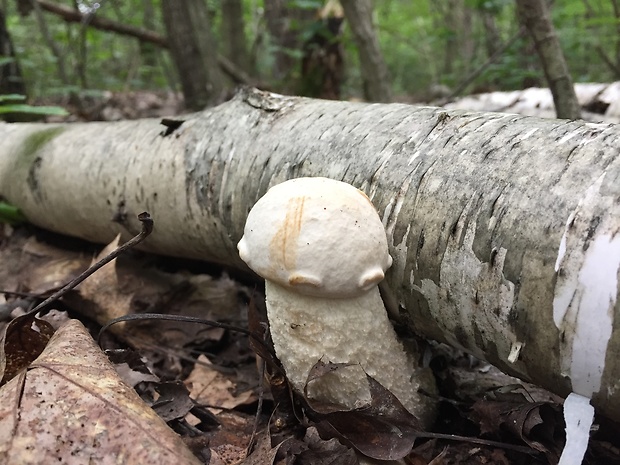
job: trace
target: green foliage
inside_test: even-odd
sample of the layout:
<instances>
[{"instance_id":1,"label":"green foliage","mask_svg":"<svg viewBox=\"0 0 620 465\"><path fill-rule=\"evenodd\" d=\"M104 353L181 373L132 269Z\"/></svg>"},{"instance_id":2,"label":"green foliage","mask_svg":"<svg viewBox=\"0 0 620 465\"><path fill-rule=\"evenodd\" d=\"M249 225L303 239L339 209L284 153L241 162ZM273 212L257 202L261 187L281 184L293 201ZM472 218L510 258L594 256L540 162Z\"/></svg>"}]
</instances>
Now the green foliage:
<instances>
[{"instance_id":1,"label":"green foliage","mask_svg":"<svg viewBox=\"0 0 620 465\"><path fill-rule=\"evenodd\" d=\"M13 2L9 2L6 14L7 24L26 84L30 98L58 95L66 96L84 88L77 70L84 69L87 87L91 89L110 90L143 89L161 89L169 87L164 70L171 66L167 52L155 46L155 68L145 62L137 39L89 27L80 23L67 23L55 14L43 13L50 39L61 56L57 56L38 24L34 11L25 17L19 16ZM96 14L121 24L152 31L163 36L165 32L161 15L160 0L153 0L154 28L146 27L142 0L102 2ZM59 70L63 64L68 81L61 80ZM72 2L57 0L60 5L69 6Z\"/></svg>"},{"instance_id":2,"label":"green foliage","mask_svg":"<svg viewBox=\"0 0 620 465\"><path fill-rule=\"evenodd\" d=\"M0 201L0 223L7 223L13 225L21 223L26 221L25 217L18 208L5 202Z\"/></svg>"},{"instance_id":3,"label":"green foliage","mask_svg":"<svg viewBox=\"0 0 620 465\"><path fill-rule=\"evenodd\" d=\"M291 7L299 9L316 10L320 9L323 5L323 1L319 0L289 0L288 5Z\"/></svg>"},{"instance_id":4,"label":"green foliage","mask_svg":"<svg viewBox=\"0 0 620 465\"><path fill-rule=\"evenodd\" d=\"M24 103L19 103L25 101L26 97L22 95L14 94L8 94L6 95L0 95L0 115L5 114L10 114L14 115L19 114L23 114L45 116L55 115L58 116L65 116L69 114L64 108L55 106L34 106Z\"/></svg>"},{"instance_id":5,"label":"green foliage","mask_svg":"<svg viewBox=\"0 0 620 465\"><path fill-rule=\"evenodd\" d=\"M422 98L435 83L456 87L471 72L486 63L492 50L489 42L499 47L513 37L519 28L513 0L454 0L441 2L436 0L375 0L374 18L382 51L389 69L395 95ZM82 94L83 91L157 89L175 88L174 67L167 51L112 32L102 31L77 23L66 23L55 14L43 13L50 36L45 38L33 12L23 18L17 13L14 2L6 2L7 23L30 97ZM619 18L615 17L612 1L588 2L581 0L565 0L552 3L553 20L575 81L608 81L620 79L606 60L620 68ZM468 90L510 90L535 82L545 82L532 42L527 37L516 43L485 69ZM304 56L300 47L283 50L269 37L265 12L265 2L261 0L243 0L245 32L257 74L253 77L268 84L277 91L282 82L271 82L277 54L284 53L298 61ZM145 0L102 2L97 15L123 24L150 30L163 36L165 32L161 10L161 0L152 0L153 16L146 18ZM344 98L361 95L361 82L356 44L345 21L343 41L345 60ZM292 17L283 19L291 30L298 34L298 44L319 31L320 23ZM326 0L285 0L285 7L310 13L324 6ZM220 29L222 0L207 0L216 35ZM12 110L49 112L55 110L13 106ZM11 58L0 57L0 66L11 63ZM66 79L61 79L59 69L64 66ZM298 77L299 71L295 70L286 79ZM492 36L488 25L494 26L497 36ZM73 4L67 0L56 0L63 5ZM8 111L4 102L2 112ZM23 105L20 101L9 105Z\"/></svg>"}]
</instances>

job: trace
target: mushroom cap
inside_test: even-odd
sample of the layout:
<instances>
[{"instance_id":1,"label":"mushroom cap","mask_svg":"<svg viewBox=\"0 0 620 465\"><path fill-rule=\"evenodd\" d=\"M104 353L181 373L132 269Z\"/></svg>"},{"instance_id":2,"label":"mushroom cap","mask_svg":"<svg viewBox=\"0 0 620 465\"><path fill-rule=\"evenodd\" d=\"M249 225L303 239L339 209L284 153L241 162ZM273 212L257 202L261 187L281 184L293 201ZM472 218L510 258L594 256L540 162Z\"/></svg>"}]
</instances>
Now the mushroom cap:
<instances>
[{"instance_id":1,"label":"mushroom cap","mask_svg":"<svg viewBox=\"0 0 620 465\"><path fill-rule=\"evenodd\" d=\"M385 230L375 208L365 194L350 184L326 178L315 177L293 179L274 186L256 203L249 213L245 226L244 235L238 244L239 255L251 269L264 278L301 294L332 298L346 298L362 294L379 283L393 261L389 254Z\"/></svg>"}]
</instances>

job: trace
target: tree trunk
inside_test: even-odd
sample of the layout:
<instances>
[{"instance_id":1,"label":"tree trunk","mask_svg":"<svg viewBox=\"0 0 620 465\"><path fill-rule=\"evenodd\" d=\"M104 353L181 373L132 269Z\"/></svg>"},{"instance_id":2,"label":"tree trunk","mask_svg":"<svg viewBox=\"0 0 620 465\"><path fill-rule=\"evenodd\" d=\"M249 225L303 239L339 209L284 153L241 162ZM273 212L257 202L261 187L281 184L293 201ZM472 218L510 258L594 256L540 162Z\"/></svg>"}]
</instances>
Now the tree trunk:
<instances>
[{"instance_id":1,"label":"tree trunk","mask_svg":"<svg viewBox=\"0 0 620 465\"><path fill-rule=\"evenodd\" d=\"M344 51L342 43L342 26L344 19L344 13L339 1L328 1L326 6L320 11L314 27L315 33L305 41L302 48L304 53L302 60L299 95L310 97L336 100L340 100L342 79L344 75Z\"/></svg>"},{"instance_id":2,"label":"tree trunk","mask_svg":"<svg viewBox=\"0 0 620 465\"><path fill-rule=\"evenodd\" d=\"M488 11L481 10L480 12L485 33L485 46L487 54L489 58L495 55L495 54L501 45L501 36L496 21L495 14Z\"/></svg>"},{"instance_id":3,"label":"tree trunk","mask_svg":"<svg viewBox=\"0 0 620 465\"><path fill-rule=\"evenodd\" d=\"M221 34L222 54L226 57L240 69L247 73L251 72L250 59L246 41L245 26L243 18L243 8L241 0L223 0L221 3Z\"/></svg>"},{"instance_id":4,"label":"tree trunk","mask_svg":"<svg viewBox=\"0 0 620 465\"><path fill-rule=\"evenodd\" d=\"M141 66L141 78L144 82L146 88L152 87L156 87L155 81L156 71L158 67L158 56L161 52L161 50L151 43L143 41L139 41L139 47ZM155 19L155 6L152 0L142 0L142 8L143 12L142 23L145 29L150 30L155 30L156 26Z\"/></svg>"},{"instance_id":5,"label":"tree trunk","mask_svg":"<svg viewBox=\"0 0 620 465\"><path fill-rule=\"evenodd\" d=\"M186 0L182 2L173 0L162 0L162 10L172 57L180 77L186 107L193 110L198 110L221 101L225 90L223 77L218 66L215 40L211 30L209 14L205 0Z\"/></svg>"},{"instance_id":6,"label":"tree trunk","mask_svg":"<svg viewBox=\"0 0 620 465\"><path fill-rule=\"evenodd\" d=\"M44 16L41 6L35 0L31 4L34 10L34 12L39 29L45 41L56 61L57 70L59 79L63 86L68 87L74 83L69 78L66 65L65 54L61 47L59 47L49 30L47 26L47 22Z\"/></svg>"},{"instance_id":7,"label":"tree trunk","mask_svg":"<svg viewBox=\"0 0 620 465\"><path fill-rule=\"evenodd\" d=\"M0 94L18 94L25 95L26 91L25 84L23 80L19 66L17 62L11 39L6 24L4 12L0 9ZM7 59L6 63L3 59Z\"/></svg>"},{"instance_id":8,"label":"tree trunk","mask_svg":"<svg viewBox=\"0 0 620 465\"><path fill-rule=\"evenodd\" d=\"M275 49L275 63L273 67L273 79L278 81L277 88L292 92L297 86L293 78L294 73L299 65L299 59L295 57L294 52L300 50L302 46L302 31L314 21L315 10L307 8L296 8L289 6L289 2L285 0L264 0L264 12L266 23L270 38Z\"/></svg>"},{"instance_id":9,"label":"tree trunk","mask_svg":"<svg viewBox=\"0 0 620 465\"><path fill-rule=\"evenodd\" d=\"M155 219L155 230L144 247L155 252L223 263L245 269L236 249L248 211L268 187L292 177L322 176L347 181L366 192L383 218L394 263L388 273L386 301L400 304L411 328L420 334L461 347L512 374L534 382L564 396L572 391L592 398L593 404L609 417L620 421L620 391L616 387L620 372L620 302L617 276L620 268L620 166L620 129L616 126L542 119L506 114L466 112L404 105L359 104L287 97L247 90L223 105L184 118L184 123L167 137L158 120L56 125L0 123L0 195L21 209L31 222L55 231L106 243L120 231L126 238L141 228L135 218L140 211L149 211Z\"/></svg>"},{"instance_id":10,"label":"tree trunk","mask_svg":"<svg viewBox=\"0 0 620 465\"><path fill-rule=\"evenodd\" d=\"M365 99L369 101L380 102L389 102L391 98L391 92L389 74L381 52L378 39L372 21L372 5L371 0L341 0L347 22L353 33L358 48Z\"/></svg>"},{"instance_id":11,"label":"tree trunk","mask_svg":"<svg viewBox=\"0 0 620 465\"><path fill-rule=\"evenodd\" d=\"M517 0L517 10L521 22L528 30L536 47L545 76L552 93L558 118L573 119L579 119L581 114L575 93L572 80L556 33L551 18L550 13L545 0Z\"/></svg>"}]
</instances>

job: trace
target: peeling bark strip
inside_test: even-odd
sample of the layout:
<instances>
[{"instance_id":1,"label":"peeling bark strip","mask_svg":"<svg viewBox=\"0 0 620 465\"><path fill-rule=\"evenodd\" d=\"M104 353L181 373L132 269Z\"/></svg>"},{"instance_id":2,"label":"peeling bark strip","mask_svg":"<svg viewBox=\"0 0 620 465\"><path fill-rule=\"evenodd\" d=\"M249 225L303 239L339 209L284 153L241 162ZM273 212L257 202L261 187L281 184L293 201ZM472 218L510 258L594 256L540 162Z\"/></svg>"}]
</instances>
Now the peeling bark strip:
<instances>
[{"instance_id":1,"label":"peeling bark strip","mask_svg":"<svg viewBox=\"0 0 620 465\"><path fill-rule=\"evenodd\" d=\"M607 416L620 421L620 346L618 284L620 261L620 131L616 126L409 106L336 102L287 97L246 90L228 103L187 117L185 123L167 138L158 120L60 125L22 124L0 125L0 195L19 207L33 223L55 231L105 243L122 231L126 238L140 230L135 215L148 209L157 223L148 245L151 251L243 266L235 250L249 209L269 186L297 176L324 176L348 182L364 190L376 205L386 228L394 263L387 275L393 299L407 309L413 330L464 348L509 372L566 396L571 390L593 399L593 404Z\"/></svg>"}]
</instances>

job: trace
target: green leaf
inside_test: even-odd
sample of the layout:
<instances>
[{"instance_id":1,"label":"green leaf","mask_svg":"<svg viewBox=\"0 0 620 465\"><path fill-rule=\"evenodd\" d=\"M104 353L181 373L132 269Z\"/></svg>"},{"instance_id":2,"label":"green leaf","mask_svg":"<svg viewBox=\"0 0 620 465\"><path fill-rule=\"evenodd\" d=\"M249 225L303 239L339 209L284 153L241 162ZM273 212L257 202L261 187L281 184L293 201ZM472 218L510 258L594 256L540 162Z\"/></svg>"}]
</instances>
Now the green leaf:
<instances>
[{"instance_id":1,"label":"green leaf","mask_svg":"<svg viewBox=\"0 0 620 465\"><path fill-rule=\"evenodd\" d=\"M291 3L293 7L301 9L305 9L316 10L320 9L323 5L323 2L320 0L293 0Z\"/></svg>"},{"instance_id":2,"label":"green leaf","mask_svg":"<svg viewBox=\"0 0 620 465\"><path fill-rule=\"evenodd\" d=\"M25 104L8 104L6 105L0 105L0 114L13 113L20 113L40 115L46 115L65 116L69 114L64 108L55 106L33 106Z\"/></svg>"},{"instance_id":3,"label":"green leaf","mask_svg":"<svg viewBox=\"0 0 620 465\"><path fill-rule=\"evenodd\" d=\"M11 63L15 61L14 58L10 57L0 57L0 67L4 66Z\"/></svg>"},{"instance_id":4,"label":"green leaf","mask_svg":"<svg viewBox=\"0 0 620 465\"><path fill-rule=\"evenodd\" d=\"M3 94L5 95L0 95L0 103L2 103L12 101L24 101L26 98L26 96L19 94Z\"/></svg>"},{"instance_id":5,"label":"green leaf","mask_svg":"<svg viewBox=\"0 0 620 465\"><path fill-rule=\"evenodd\" d=\"M0 223L16 224L21 223L26 221L25 217L18 208L5 202L0 201Z\"/></svg>"}]
</instances>

